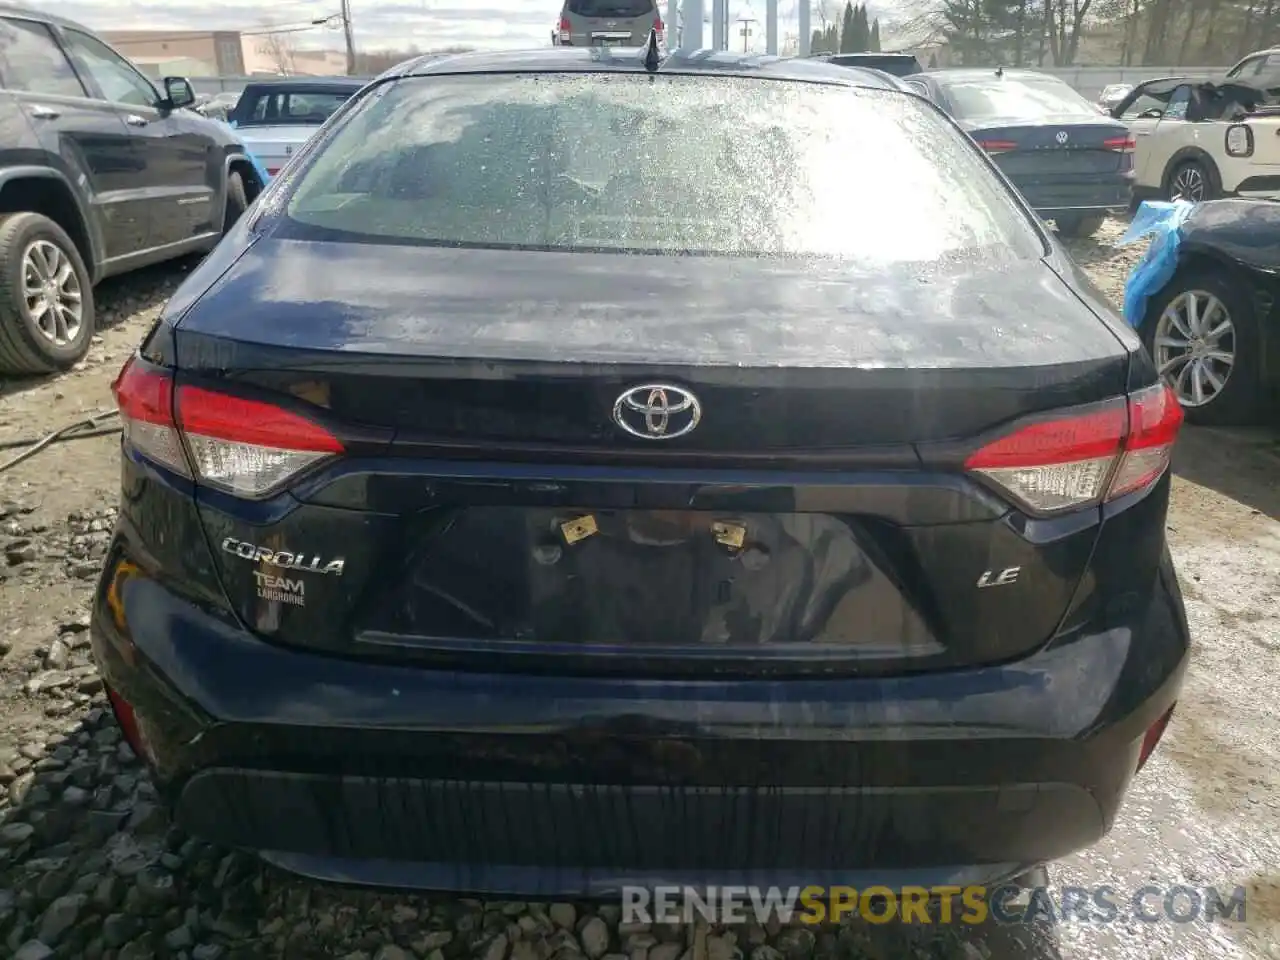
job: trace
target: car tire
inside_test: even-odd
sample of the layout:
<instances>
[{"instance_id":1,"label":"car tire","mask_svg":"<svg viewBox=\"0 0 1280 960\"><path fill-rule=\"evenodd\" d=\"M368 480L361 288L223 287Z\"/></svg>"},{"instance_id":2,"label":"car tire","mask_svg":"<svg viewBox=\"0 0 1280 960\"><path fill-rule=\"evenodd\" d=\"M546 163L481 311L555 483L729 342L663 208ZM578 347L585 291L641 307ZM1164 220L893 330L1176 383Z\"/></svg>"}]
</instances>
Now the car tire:
<instances>
[{"instance_id":1,"label":"car tire","mask_svg":"<svg viewBox=\"0 0 1280 960\"><path fill-rule=\"evenodd\" d=\"M1101 227L1106 219L1106 215L1091 215L1089 216L1076 216L1056 218L1057 230L1061 236L1073 238L1085 238L1093 236Z\"/></svg>"},{"instance_id":2,"label":"car tire","mask_svg":"<svg viewBox=\"0 0 1280 960\"><path fill-rule=\"evenodd\" d=\"M248 208L248 200L243 178L238 172L233 171L228 174L224 219L222 231L224 236L228 233Z\"/></svg>"},{"instance_id":3,"label":"car tire","mask_svg":"<svg viewBox=\"0 0 1280 960\"><path fill-rule=\"evenodd\" d=\"M1211 325L1218 326L1220 313L1206 298L1211 297L1217 300L1231 325L1229 343L1225 334L1216 339L1221 352L1231 352L1233 360L1220 388L1201 405L1189 405L1182 395L1190 389L1190 381L1180 382L1179 375L1191 365L1191 360L1175 366L1165 377L1179 397L1187 423L1209 426L1245 425L1256 420L1263 404L1263 378L1261 329L1248 284L1241 284L1224 269L1201 268L1178 276L1151 301L1141 332L1143 342L1158 368L1168 361L1173 345L1157 343L1157 338L1187 339L1173 321L1161 322L1165 313L1171 306L1186 327L1185 308L1178 302L1189 295L1200 304L1196 312L1202 316L1207 303L1214 316L1206 318ZM1222 373L1223 366L1220 362L1208 361L1210 372ZM1185 376L1196 376L1192 369Z\"/></svg>"},{"instance_id":4,"label":"car tire","mask_svg":"<svg viewBox=\"0 0 1280 960\"><path fill-rule=\"evenodd\" d=\"M18 212L0 218L0 372L16 375L34 375L68 369L87 354L95 330L95 312L91 280L78 249L64 230L52 220L35 212ZM26 291L47 281L57 285L46 287L46 291L57 291L58 305L37 312L33 309L48 303L46 296L28 298Z\"/></svg>"},{"instance_id":5,"label":"car tire","mask_svg":"<svg viewBox=\"0 0 1280 960\"><path fill-rule=\"evenodd\" d=\"M1189 189L1193 189L1190 185L1198 182L1201 186L1198 196L1186 197L1196 203L1215 199L1221 195L1220 177L1215 165L1198 160L1186 160L1175 165L1167 172L1164 183L1164 200L1173 201L1182 189L1179 184L1186 182Z\"/></svg>"}]
</instances>

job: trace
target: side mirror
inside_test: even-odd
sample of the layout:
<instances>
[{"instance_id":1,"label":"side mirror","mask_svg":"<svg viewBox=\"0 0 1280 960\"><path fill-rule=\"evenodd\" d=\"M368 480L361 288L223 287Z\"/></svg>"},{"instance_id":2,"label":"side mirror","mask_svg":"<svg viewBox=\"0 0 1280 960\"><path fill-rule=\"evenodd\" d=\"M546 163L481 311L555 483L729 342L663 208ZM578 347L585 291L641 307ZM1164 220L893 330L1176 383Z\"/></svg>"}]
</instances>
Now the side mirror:
<instances>
[{"instance_id":1,"label":"side mirror","mask_svg":"<svg viewBox=\"0 0 1280 960\"><path fill-rule=\"evenodd\" d=\"M192 106L195 102L195 95L188 79L181 77L167 77L163 79L167 104L171 109L178 109Z\"/></svg>"}]
</instances>

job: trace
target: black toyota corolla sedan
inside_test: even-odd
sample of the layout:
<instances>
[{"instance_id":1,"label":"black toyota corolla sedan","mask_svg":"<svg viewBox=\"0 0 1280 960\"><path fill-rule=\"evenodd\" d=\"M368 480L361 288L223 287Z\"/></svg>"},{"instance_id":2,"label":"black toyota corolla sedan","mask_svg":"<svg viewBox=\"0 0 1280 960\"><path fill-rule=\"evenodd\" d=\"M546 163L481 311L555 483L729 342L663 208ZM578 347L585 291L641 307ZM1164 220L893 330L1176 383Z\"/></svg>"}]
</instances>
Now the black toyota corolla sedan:
<instances>
[{"instance_id":1,"label":"black toyota corolla sedan","mask_svg":"<svg viewBox=\"0 0 1280 960\"><path fill-rule=\"evenodd\" d=\"M943 112L879 74L797 59L563 48L413 61L376 80L338 111L174 297L114 386L123 422L122 510L95 601L92 642L122 728L186 830L310 876L357 883L523 895L611 896L623 883L967 883L1007 878L1099 840L1169 721L1189 650L1187 623L1165 539L1170 456L1182 415L1133 331L1117 318L976 145Z\"/></svg>"}]
</instances>

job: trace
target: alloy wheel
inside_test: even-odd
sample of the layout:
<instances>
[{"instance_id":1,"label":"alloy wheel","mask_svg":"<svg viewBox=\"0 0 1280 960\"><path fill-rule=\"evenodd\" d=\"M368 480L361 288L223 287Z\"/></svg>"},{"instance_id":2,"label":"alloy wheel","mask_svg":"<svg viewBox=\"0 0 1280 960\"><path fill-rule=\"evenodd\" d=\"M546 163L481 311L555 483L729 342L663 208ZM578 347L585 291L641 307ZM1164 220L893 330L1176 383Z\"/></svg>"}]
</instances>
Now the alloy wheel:
<instances>
[{"instance_id":1,"label":"alloy wheel","mask_svg":"<svg viewBox=\"0 0 1280 960\"><path fill-rule=\"evenodd\" d=\"M1204 174L1200 167L1194 164L1188 164L1177 171L1171 184L1171 200L1185 200L1198 203L1204 199L1206 183Z\"/></svg>"},{"instance_id":2,"label":"alloy wheel","mask_svg":"<svg viewBox=\"0 0 1280 960\"><path fill-rule=\"evenodd\" d=\"M38 239L29 243L22 255L22 291L27 311L41 335L56 346L63 347L75 341L81 329L83 320L83 301L80 282L70 258L53 241Z\"/></svg>"},{"instance_id":3,"label":"alloy wheel","mask_svg":"<svg viewBox=\"0 0 1280 960\"><path fill-rule=\"evenodd\" d=\"M1189 290L1181 293L1168 303L1157 322L1154 340L1154 357L1159 373L1168 383L1184 407L1202 407L1217 398L1227 383L1235 362L1235 330L1228 310L1216 296L1204 290Z\"/></svg>"}]
</instances>

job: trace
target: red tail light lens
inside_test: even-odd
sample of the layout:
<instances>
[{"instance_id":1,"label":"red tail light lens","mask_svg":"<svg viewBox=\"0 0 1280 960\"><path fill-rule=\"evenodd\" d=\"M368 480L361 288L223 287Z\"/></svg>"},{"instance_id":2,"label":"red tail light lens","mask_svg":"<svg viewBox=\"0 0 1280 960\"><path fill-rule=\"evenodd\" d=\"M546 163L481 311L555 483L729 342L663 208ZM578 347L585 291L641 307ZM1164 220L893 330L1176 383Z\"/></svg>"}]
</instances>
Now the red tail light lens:
<instances>
[{"instance_id":1,"label":"red tail light lens","mask_svg":"<svg viewBox=\"0 0 1280 960\"><path fill-rule=\"evenodd\" d=\"M124 442L148 459L177 474L190 478L190 469L177 428L173 410L173 382L169 376L146 370L130 358L112 386L121 421Z\"/></svg>"},{"instance_id":2,"label":"red tail light lens","mask_svg":"<svg viewBox=\"0 0 1280 960\"><path fill-rule=\"evenodd\" d=\"M238 497L258 499L271 494L315 464L344 452L343 444L327 430L307 418L265 402L250 400L188 385L175 386L168 374L144 369L130 359L113 388L124 427L124 440L142 455L167 469Z\"/></svg>"},{"instance_id":3,"label":"red tail light lens","mask_svg":"<svg viewBox=\"0 0 1280 960\"><path fill-rule=\"evenodd\" d=\"M134 710L131 704L112 688L107 685L106 690L110 706L125 741L138 759L154 762L154 758L145 739L142 737Z\"/></svg>"},{"instance_id":4,"label":"red tail light lens","mask_svg":"<svg viewBox=\"0 0 1280 960\"><path fill-rule=\"evenodd\" d=\"M1171 719L1175 707L1170 707L1147 731L1144 736L1135 772L1141 770L1147 763L1163 736Z\"/></svg>"},{"instance_id":5,"label":"red tail light lens","mask_svg":"<svg viewBox=\"0 0 1280 960\"><path fill-rule=\"evenodd\" d=\"M660 36L665 32L665 25L660 16L655 16L653 28Z\"/></svg>"},{"instance_id":6,"label":"red tail light lens","mask_svg":"<svg viewBox=\"0 0 1280 960\"><path fill-rule=\"evenodd\" d=\"M966 460L965 468L997 484L1021 504L1040 514L1053 514L1107 501L1152 486L1168 468L1174 443L1182 422L1182 410L1168 386L1162 384L1135 393L1127 402L1121 398L1095 409L1026 425L976 451Z\"/></svg>"},{"instance_id":7,"label":"red tail light lens","mask_svg":"<svg viewBox=\"0 0 1280 960\"><path fill-rule=\"evenodd\" d=\"M1131 135L1104 139L1103 146L1106 150L1124 153L1133 153L1136 149L1136 139Z\"/></svg>"},{"instance_id":8,"label":"red tail light lens","mask_svg":"<svg viewBox=\"0 0 1280 960\"><path fill-rule=\"evenodd\" d=\"M562 44L566 44L570 41L572 29L569 18L566 16L561 19L559 26L559 39Z\"/></svg>"},{"instance_id":9,"label":"red tail light lens","mask_svg":"<svg viewBox=\"0 0 1280 960\"><path fill-rule=\"evenodd\" d=\"M1162 384L1134 394L1129 403L1129 431L1123 456L1109 487L1107 499L1113 499L1148 487L1155 483L1169 467L1174 445L1183 422L1183 412L1176 396L1167 385Z\"/></svg>"},{"instance_id":10,"label":"red tail light lens","mask_svg":"<svg viewBox=\"0 0 1280 960\"><path fill-rule=\"evenodd\" d=\"M997 154L1009 152L1017 149L1017 143L1012 141L1002 140L979 140L977 144L989 154Z\"/></svg>"}]
</instances>

